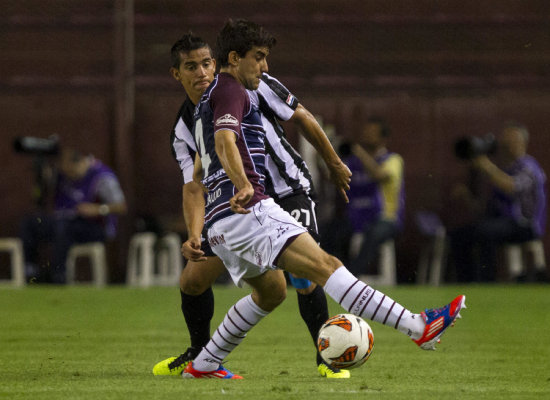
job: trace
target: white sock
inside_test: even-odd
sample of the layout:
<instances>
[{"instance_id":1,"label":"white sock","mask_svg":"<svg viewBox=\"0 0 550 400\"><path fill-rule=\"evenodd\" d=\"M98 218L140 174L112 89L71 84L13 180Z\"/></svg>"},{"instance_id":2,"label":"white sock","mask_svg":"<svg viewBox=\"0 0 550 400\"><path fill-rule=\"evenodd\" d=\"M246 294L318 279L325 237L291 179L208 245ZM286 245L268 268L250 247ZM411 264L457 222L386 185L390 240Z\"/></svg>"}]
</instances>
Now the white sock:
<instances>
[{"instance_id":1,"label":"white sock","mask_svg":"<svg viewBox=\"0 0 550 400\"><path fill-rule=\"evenodd\" d=\"M381 292L371 287L359 280L343 266L335 271L329 278L324 287L325 292L341 305L345 309L351 313L370 320L375 321L394 328L414 339L418 339L422 336L425 324L423 320L419 314L414 314Z\"/></svg>"},{"instance_id":2,"label":"white sock","mask_svg":"<svg viewBox=\"0 0 550 400\"><path fill-rule=\"evenodd\" d=\"M199 371L212 371L216 370L230 352L239 345L246 336L246 333L252 329L263 317L270 314L256 305L252 299L252 295L248 295L237 302L227 313L223 321L216 330L211 339L198 355L193 362L193 367Z\"/></svg>"}]
</instances>

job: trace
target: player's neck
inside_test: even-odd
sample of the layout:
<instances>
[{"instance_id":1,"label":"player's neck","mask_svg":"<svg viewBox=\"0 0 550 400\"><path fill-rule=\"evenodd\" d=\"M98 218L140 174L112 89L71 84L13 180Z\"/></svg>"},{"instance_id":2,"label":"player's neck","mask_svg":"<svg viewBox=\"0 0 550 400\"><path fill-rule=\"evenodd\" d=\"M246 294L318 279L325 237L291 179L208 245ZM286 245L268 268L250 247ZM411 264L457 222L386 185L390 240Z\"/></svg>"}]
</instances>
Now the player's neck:
<instances>
[{"instance_id":1,"label":"player's neck","mask_svg":"<svg viewBox=\"0 0 550 400\"><path fill-rule=\"evenodd\" d=\"M237 68L233 66L229 65L230 66L223 67L220 69L220 73L226 73L230 75L242 85L242 82L241 82L237 73Z\"/></svg>"}]
</instances>

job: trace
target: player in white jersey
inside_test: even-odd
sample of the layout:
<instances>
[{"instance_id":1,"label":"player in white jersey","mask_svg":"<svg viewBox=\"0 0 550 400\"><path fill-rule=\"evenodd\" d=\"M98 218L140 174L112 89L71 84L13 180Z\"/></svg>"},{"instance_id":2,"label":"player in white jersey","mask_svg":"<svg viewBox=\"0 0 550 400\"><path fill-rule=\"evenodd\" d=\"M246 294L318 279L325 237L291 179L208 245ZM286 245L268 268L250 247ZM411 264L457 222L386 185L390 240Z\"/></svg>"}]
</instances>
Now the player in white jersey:
<instances>
[{"instance_id":1,"label":"player in white jersey","mask_svg":"<svg viewBox=\"0 0 550 400\"><path fill-rule=\"evenodd\" d=\"M258 145L266 137L262 129L257 129L258 111L244 89L254 90L258 88L262 73L267 72L267 56L275 41L272 36L256 24L245 20L233 21L229 20L218 36L216 52L221 69L216 81L208 88L195 112L194 135L200 157L195 160L195 180L200 179L213 196L224 201L214 205L211 201L206 203L208 238L214 252L223 260L235 281L243 280L253 287L252 294L241 299L231 308L211 339L192 363L188 364L182 374L183 378L208 378L243 379L226 370L222 364L226 357L258 322L284 300L287 291L282 269L306 278L324 287L326 292L346 310L359 316L393 327L411 338L423 349L433 349L439 338L454 321L465 304L465 296L461 295L444 307L426 310L420 314L415 314L382 293L355 278L338 259L324 252L313 238L286 212L265 195L262 181L265 171L265 157L262 158ZM225 209L228 205L234 214L216 211ZM233 185L226 185L226 179L230 180ZM222 189L219 195L214 191Z\"/></svg>"},{"instance_id":2,"label":"player in white jersey","mask_svg":"<svg viewBox=\"0 0 550 400\"><path fill-rule=\"evenodd\" d=\"M317 232L314 204L310 197L313 191L310 174L303 160L287 141L278 120L291 120L295 122L325 159L334 181L344 196L350 177L349 171L336 154L321 128L313 117L279 81L265 74L257 93L252 93L262 110L262 121L266 130L269 162L266 178L269 193L316 238ZM200 96L214 77L214 66L209 47L198 37L188 34L173 46L173 75L184 87L188 95L179 112L171 137L173 154L180 165L184 177L183 196L185 220L192 226L197 214L193 209L196 196L202 196L200 189L192 182L193 157L195 153L195 144L191 135L193 109ZM180 281L182 311L187 323L192 343L185 353L159 362L152 370L155 375L178 375L210 339L210 320L213 314L213 294L211 285L225 269L221 262L212 252L207 242L203 242L200 252L203 262L189 261L182 273ZM318 329L328 317L326 298L321 288L307 280L289 276L297 291L300 312L315 343ZM331 378L349 378L349 371L340 371L329 366L317 355L318 369L321 375ZM186 243L183 247L195 256L196 251Z\"/></svg>"}]
</instances>

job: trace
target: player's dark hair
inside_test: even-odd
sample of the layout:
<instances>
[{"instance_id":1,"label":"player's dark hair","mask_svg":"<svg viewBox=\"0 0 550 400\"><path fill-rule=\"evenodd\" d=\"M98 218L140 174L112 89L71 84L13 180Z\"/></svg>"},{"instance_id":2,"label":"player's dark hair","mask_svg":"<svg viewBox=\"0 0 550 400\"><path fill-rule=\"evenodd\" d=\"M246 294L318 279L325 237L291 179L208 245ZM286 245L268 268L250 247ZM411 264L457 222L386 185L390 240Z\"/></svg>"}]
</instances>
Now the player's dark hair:
<instances>
[{"instance_id":1,"label":"player's dark hair","mask_svg":"<svg viewBox=\"0 0 550 400\"><path fill-rule=\"evenodd\" d=\"M388 137L390 134L390 129L388 124L384 118L377 116L371 116L367 119L366 123L371 124L375 124L379 126L381 134L384 137Z\"/></svg>"},{"instance_id":2,"label":"player's dark hair","mask_svg":"<svg viewBox=\"0 0 550 400\"><path fill-rule=\"evenodd\" d=\"M191 51L203 48L207 48L212 56L212 52L210 46L201 38L194 35L191 31L182 36L177 42L175 42L171 49L171 55L172 67L179 68L181 61L181 53L186 54Z\"/></svg>"},{"instance_id":3,"label":"player's dark hair","mask_svg":"<svg viewBox=\"0 0 550 400\"><path fill-rule=\"evenodd\" d=\"M226 23L218 35L216 42L216 51L215 49L217 63L222 67L227 66L229 53L235 50L240 57L244 57L248 51L255 46L272 48L276 43L276 39L260 25L250 21L240 19L235 21L230 19Z\"/></svg>"}]
</instances>

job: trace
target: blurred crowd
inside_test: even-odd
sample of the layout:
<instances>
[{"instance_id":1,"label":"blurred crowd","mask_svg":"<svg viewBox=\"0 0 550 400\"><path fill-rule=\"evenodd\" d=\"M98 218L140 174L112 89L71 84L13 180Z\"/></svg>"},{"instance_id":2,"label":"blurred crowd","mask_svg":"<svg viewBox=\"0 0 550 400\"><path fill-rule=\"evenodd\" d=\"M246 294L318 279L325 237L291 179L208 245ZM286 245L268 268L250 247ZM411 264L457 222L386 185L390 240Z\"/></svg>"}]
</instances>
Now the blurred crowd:
<instances>
[{"instance_id":1,"label":"blurred crowd","mask_svg":"<svg viewBox=\"0 0 550 400\"><path fill-rule=\"evenodd\" d=\"M440 253L441 281L472 282L516 281L548 281L543 245L533 246L544 237L546 226L546 175L536 160L528 154L529 132L527 127L518 122L507 122L496 136L464 137L457 141L454 150L469 178L465 181L454 184L442 208L444 215L420 210L409 214L415 215L414 225L417 231L431 239L444 231L444 248ZM312 174L319 175L317 193L320 199L321 247L342 260L356 276L366 278L380 273L380 247L390 242L397 254L405 225L406 195L405 169L407 160L387 147L392 132L385 118L372 116L365 119L352 141L342 142L337 147L339 155L352 173L347 205L340 196L326 193L333 190L324 178L322 166L308 160ZM69 248L76 243L109 242L117 237L117 217L126 213L125 198L115 173L106 165L85 152L71 148L61 149L47 149L56 153L55 161L40 165L36 185L41 192L37 199L37 210L22 220L20 231L24 249L26 277L27 281L65 283L65 262ZM510 247L520 251L520 257L511 258Z\"/></svg>"}]
</instances>

